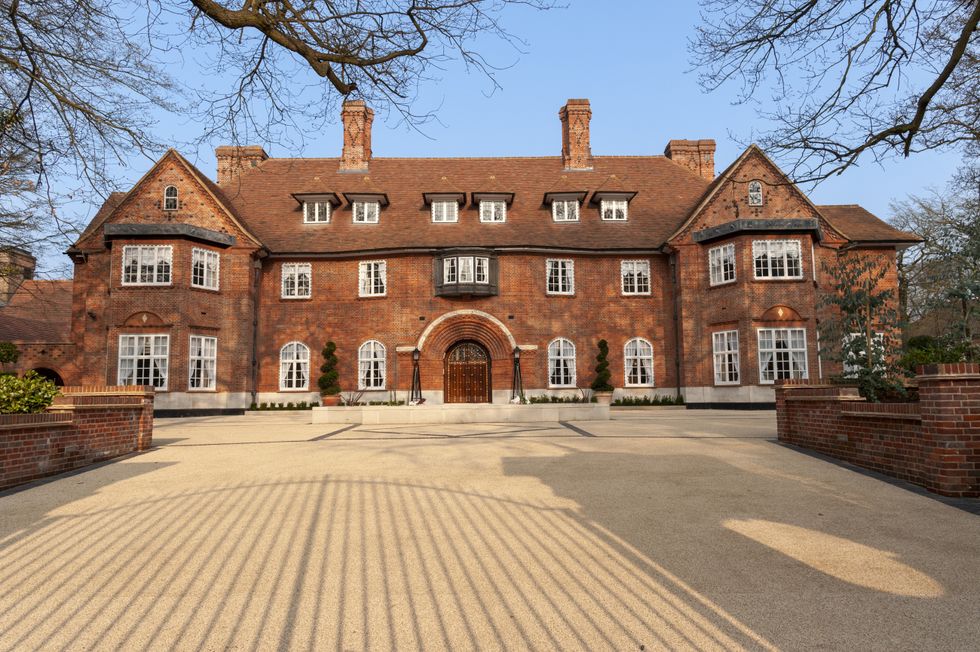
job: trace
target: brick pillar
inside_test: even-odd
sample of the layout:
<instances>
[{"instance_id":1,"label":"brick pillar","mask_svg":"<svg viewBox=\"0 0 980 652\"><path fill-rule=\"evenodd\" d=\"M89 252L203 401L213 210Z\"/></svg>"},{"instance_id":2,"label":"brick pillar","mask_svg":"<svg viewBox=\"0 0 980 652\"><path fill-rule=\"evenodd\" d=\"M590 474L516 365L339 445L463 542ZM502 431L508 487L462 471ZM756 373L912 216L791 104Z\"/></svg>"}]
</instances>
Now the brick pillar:
<instances>
[{"instance_id":1,"label":"brick pillar","mask_svg":"<svg viewBox=\"0 0 980 652\"><path fill-rule=\"evenodd\" d=\"M926 482L928 488L943 495L962 497L980 497L980 364L971 363L925 365L919 368L918 377Z\"/></svg>"},{"instance_id":2,"label":"brick pillar","mask_svg":"<svg viewBox=\"0 0 980 652\"><path fill-rule=\"evenodd\" d=\"M146 386L144 394L142 398L142 410L139 419L137 435L137 450L142 451L147 450L152 447L153 419L155 390L150 386Z\"/></svg>"}]
</instances>

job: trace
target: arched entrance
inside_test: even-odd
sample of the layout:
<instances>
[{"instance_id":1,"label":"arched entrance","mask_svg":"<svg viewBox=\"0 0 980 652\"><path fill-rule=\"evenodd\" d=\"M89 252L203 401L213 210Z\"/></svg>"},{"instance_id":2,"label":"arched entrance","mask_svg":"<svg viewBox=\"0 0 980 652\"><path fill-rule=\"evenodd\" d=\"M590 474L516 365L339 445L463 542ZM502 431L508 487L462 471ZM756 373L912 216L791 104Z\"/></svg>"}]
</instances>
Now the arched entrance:
<instances>
[{"instance_id":1,"label":"arched entrance","mask_svg":"<svg viewBox=\"0 0 980 652\"><path fill-rule=\"evenodd\" d=\"M490 366L490 356L486 348L479 343L469 340L455 342L448 350L445 357L444 386L444 403L487 403L492 402Z\"/></svg>"},{"instance_id":2,"label":"arched entrance","mask_svg":"<svg viewBox=\"0 0 980 652\"><path fill-rule=\"evenodd\" d=\"M55 371L49 368L38 367L34 369L40 376L53 382L56 386L60 387L65 386L62 377Z\"/></svg>"}]
</instances>

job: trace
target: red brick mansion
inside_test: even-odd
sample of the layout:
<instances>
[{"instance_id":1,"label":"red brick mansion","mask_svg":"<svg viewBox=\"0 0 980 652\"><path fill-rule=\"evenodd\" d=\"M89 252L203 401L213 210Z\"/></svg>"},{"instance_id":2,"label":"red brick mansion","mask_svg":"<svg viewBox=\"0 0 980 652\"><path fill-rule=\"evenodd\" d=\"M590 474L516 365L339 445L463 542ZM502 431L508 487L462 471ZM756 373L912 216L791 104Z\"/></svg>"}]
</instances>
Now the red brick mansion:
<instances>
[{"instance_id":1,"label":"red brick mansion","mask_svg":"<svg viewBox=\"0 0 980 652\"><path fill-rule=\"evenodd\" d=\"M69 384L132 384L156 386L158 409L242 409L254 402L312 401L325 342L336 342L342 390L364 392L361 400L407 399L417 361L423 394L429 402L504 402L510 400L518 365L525 394L570 394L593 381L597 340L606 338L616 396L682 393L689 404L773 403L773 381L790 377L822 378L833 370L819 354L818 297L828 284L820 265L845 248L853 255L881 256L894 268L896 249L916 241L856 205L816 206L754 145L716 176L713 140L671 140L662 156L592 156L588 100L570 100L561 110L561 156L494 158L374 158L371 147L372 112L362 101L349 101L342 107L343 147L340 158L269 158L261 147L219 147L216 183L171 149L127 193L113 193L69 252L75 267L73 283L26 281L0 310L0 339L14 339L23 351L19 368L44 368Z\"/></svg>"}]
</instances>

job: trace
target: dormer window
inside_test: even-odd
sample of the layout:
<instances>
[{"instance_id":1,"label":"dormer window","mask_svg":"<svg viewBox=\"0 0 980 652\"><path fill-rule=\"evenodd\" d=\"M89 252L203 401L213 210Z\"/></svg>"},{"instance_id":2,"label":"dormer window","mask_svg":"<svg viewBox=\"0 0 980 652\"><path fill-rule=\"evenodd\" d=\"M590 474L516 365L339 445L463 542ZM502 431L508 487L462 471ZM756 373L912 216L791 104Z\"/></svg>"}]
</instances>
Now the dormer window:
<instances>
[{"instance_id":1,"label":"dormer window","mask_svg":"<svg viewBox=\"0 0 980 652\"><path fill-rule=\"evenodd\" d=\"M575 222L579 221L579 200L556 200L552 202L552 208L553 220L556 222Z\"/></svg>"},{"instance_id":2,"label":"dormer window","mask_svg":"<svg viewBox=\"0 0 980 652\"><path fill-rule=\"evenodd\" d=\"M607 221L626 221L628 216L628 201L624 199L602 199L600 205L600 211L602 220Z\"/></svg>"},{"instance_id":3,"label":"dormer window","mask_svg":"<svg viewBox=\"0 0 980 652\"><path fill-rule=\"evenodd\" d=\"M353 212L353 223L379 223L380 202L374 201L355 201L352 208Z\"/></svg>"},{"instance_id":4,"label":"dormer window","mask_svg":"<svg viewBox=\"0 0 980 652\"><path fill-rule=\"evenodd\" d=\"M590 204L599 207L599 213L602 221L619 221L624 222L628 220L630 202L638 192L621 189L622 184L616 179L612 178L605 183L603 187L593 193Z\"/></svg>"},{"instance_id":5,"label":"dormer window","mask_svg":"<svg viewBox=\"0 0 980 652\"><path fill-rule=\"evenodd\" d=\"M763 205L763 191L762 182L758 180L753 180L748 185L748 205L751 206L758 207Z\"/></svg>"},{"instance_id":6,"label":"dormer window","mask_svg":"<svg viewBox=\"0 0 980 652\"><path fill-rule=\"evenodd\" d=\"M178 189L174 186L166 186L164 193L164 210L170 211L174 211L178 210Z\"/></svg>"},{"instance_id":7,"label":"dormer window","mask_svg":"<svg viewBox=\"0 0 980 652\"><path fill-rule=\"evenodd\" d=\"M480 217L480 221L486 223L501 223L506 222L506 202L502 200L483 200L479 202Z\"/></svg>"},{"instance_id":8,"label":"dormer window","mask_svg":"<svg viewBox=\"0 0 980 652\"><path fill-rule=\"evenodd\" d=\"M330 202L324 201L303 201L304 223L329 223L331 215L331 206Z\"/></svg>"},{"instance_id":9,"label":"dormer window","mask_svg":"<svg viewBox=\"0 0 980 652\"><path fill-rule=\"evenodd\" d=\"M458 221L458 203L454 200L440 200L432 202L431 207L432 221L435 223L452 223Z\"/></svg>"}]
</instances>

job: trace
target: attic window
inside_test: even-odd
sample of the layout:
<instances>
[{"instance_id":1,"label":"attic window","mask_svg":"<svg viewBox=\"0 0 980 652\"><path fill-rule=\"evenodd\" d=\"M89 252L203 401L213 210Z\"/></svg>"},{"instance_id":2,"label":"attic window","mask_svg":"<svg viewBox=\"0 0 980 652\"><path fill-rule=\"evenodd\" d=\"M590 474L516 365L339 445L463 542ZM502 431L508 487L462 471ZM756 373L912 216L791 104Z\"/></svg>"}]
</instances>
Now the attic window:
<instances>
[{"instance_id":1,"label":"attic window","mask_svg":"<svg viewBox=\"0 0 980 652\"><path fill-rule=\"evenodd\" d=\"M378 223L380 210L380 202L376 201L355 201L353 204L353 223Z\"/></svg>"},{"instance_id":2,"label":"attic window","mask_svg":"<svg viewBox=\"0 0 980 652\"><path fill-rule=\"evenodd\" d=\"M431 206L432 216L432 221L436 223L449 223L458 221L458 202L454 200L439 200L432 202Z\"/></svg>"},{"instance_id":3,"label":"attic window","mask_svg":"<svg viewBox=\"0 0 980 652\"><path fill-rule=\"evenodd\" d=\"M602 199L600 206L600 211L602 220L607 221L626 221L628 217L628 201L624 199Z\"/></svg>"},{"instance_id":4,"label":"attic window","mask_svg":"<svg viewBox=\"0 0 980 652\"><path fill-rule=\"evenodd\" d=\"M331 204L327 201L303 201L304 223L329 223L331 214Z\"/></svg>"},{"instance_id":5,"label":"attic window","mask_svg":"<svg viewBox=\"0 0 980 652\"><path fill-rule=\"evenodd\" d=\"M579 200L553 200L552 207L553 220L556 222L575 222L579 220Z\"/></svg>"},{"instance_id":6,"label":"attic window","mask_svg":"<svg viewBox=\"0 0 980 652\"><path fill-rule=\"evenodd\" d=\"M493 223L497 222L502 223L506 221L506 202L502 200L481 200L479 203L480 221L486 223Z\"/></svg>"},{"instance_id":7,"label":"attic window","mask_svg":"<svg viewBox=\"0 0 980 652\"><path fill-rule=\"evenodd\" d=\"M166 186L164 193L164 210L170 211L174 211L178 210L178 189L174 186Z\"/></svg>"},{"instance_id":8,"label":"attic window","mask_svg":"<svg viewBox=\"0 0 980 652\"><path fill-rule=\"evenodd\" d=\"M763 205L763 190L761 181L757 180L753 180L748 185L748 205L756 207Z\"/></svg>"}]
</instances>

